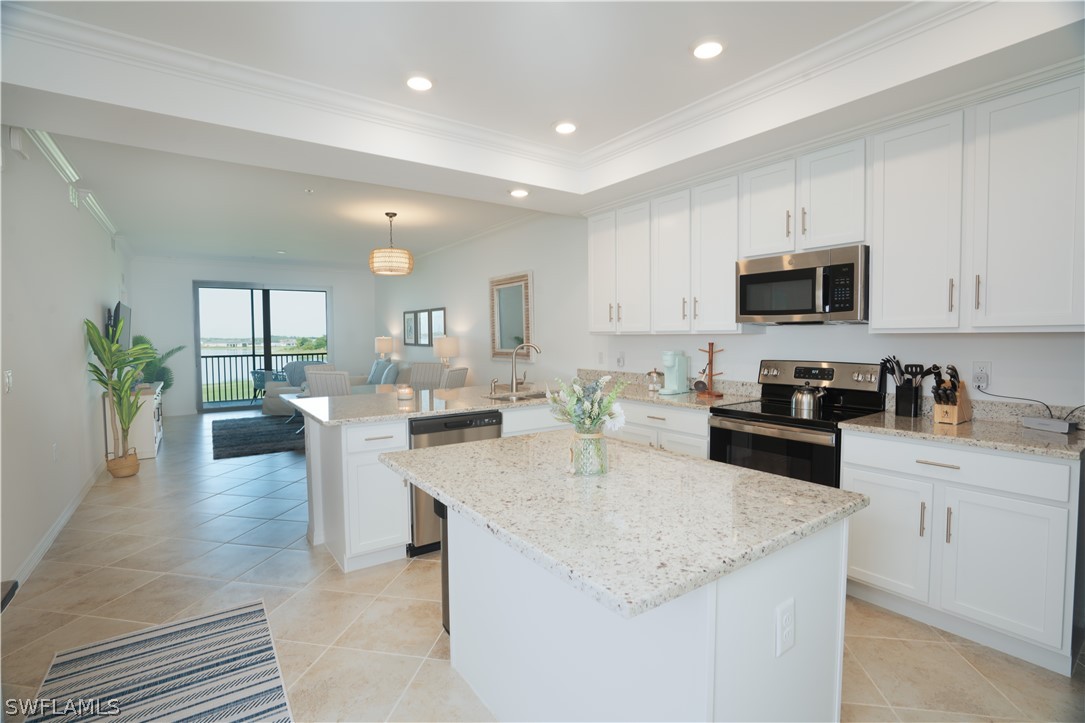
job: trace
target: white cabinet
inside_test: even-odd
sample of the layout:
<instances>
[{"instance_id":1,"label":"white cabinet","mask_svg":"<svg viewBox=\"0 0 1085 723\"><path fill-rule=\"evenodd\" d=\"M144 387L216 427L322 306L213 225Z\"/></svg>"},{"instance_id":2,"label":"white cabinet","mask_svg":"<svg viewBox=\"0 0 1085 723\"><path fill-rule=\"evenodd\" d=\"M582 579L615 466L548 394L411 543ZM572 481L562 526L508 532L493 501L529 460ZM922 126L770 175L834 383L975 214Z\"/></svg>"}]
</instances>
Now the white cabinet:
<instances>
[{"instance_id":1,"label":"white cabinet","mask_svg":"<svg viewBox=\"0 0 1085 723\"><path fill-rule=\"evenodd\" d=\"M791 159L749 171L741 174L740 250L743 257L780 253L862 242L865 238L865 139L858 140L822 149Z\"/></svg>"},{"instance_id":2,"label":"white cabinet","mask_svg":"<svg viewBox=\"0 0 1085 723\"><path fill-rule=\"evenodd\" d=\"M141 397L143 405L137 413L129 430L128 445L135 448L139 459L155 458L163 436L162 415L162 381L151 384L139 384L136 388ZM103 394L103 407L105 418L106 452L110 455L113 451L113 436L109 413L109 401Z\"/></svg>"},{"instance_id":3,"label":"white cabinet","mask_svg":"<svg viewBox=\"0 0 1085 723\"><path fill-rule=\"evenodd\" d=\"M708 410L683 409L668 405L619 400L626 416L626 424L618 430L606 432L608 436L638 443L645 443L658 448L702 458L708 458Z\"/></svg>"},{"instance_id":4,"label":"white cabinet","mask_svg":"<svg viewBox=\"0 0 1085 723\"><path fill-rule=\"evenodd\" d=\"M848 576L926 604L929 600L929 588L932 532L933 486L930 482L844 465L841 470L841 488L869 496L870 505L853 516L850 522Z\"/></svg>"},{"instance_id":5,"label":"white cabinet","mask_svg":"<svg viewBox=\"0 0 1085 723\"><path fill-rule=\"evenodd\" d=\"M740 253L744 257L787 252L795 249L793 208L795 201L795 159L790 159L740 174Z\"/></svg>"},{"instance_id":6,"label":"white cabinet","mask_svg":"<svg viewBox=\"0 0 1085 723\"><path fill-rule=\"evenodd\" d=\"M359 555L404 545L409 541L409 486L406 481L379 462L375 454L355 454L348 457L347 492L347 508L350 519L348 550L349 555Z\"/></svg>"},{"instance_id":7,"label":"white cabinet","mask_svg":"<svg viewBox=\"0 0 1085 723\"><path fill-rule=\"evenodd\" d=\"M738 256L738 178L734 176L696 187L691 191L691 256L692 330L699 333L712 332L737 332L740 328L735 320L736 314L735 266Z\"/></svg>"},{"instance_id":8,"label":"white cabinet","mask_svg":"<svg viewBox=\"0 0 1085 723\"><path fill-rule=\"evenodd\" d=\"M873 140L870 326L873 330L957 328L959 316L962 175L962 112L955 112L876 134Z\"/></svg>"},{"instance_id":9,"label":"white cabinet","mask_svg":"<svg viewBox=\"0 0 1085 723\"><path fill-rule=\"evenodd\" d=\"M945 544L942 555L941 607L948 611L1050 646L1060 647L1064 633L1062 623L1066 577L1068 509L1027 501L947 485L944 496L945 516Z\"/></svg>"},{"instance_id":10,"label":"white cabinet","mask_svg":"<svg viewBox=\"0 0 1085 723\"><path fill-rule=\"evenodd\" d=\"M560 421L552 416L550 403L506 409L502 410L502 437L507 437L525 434L563 429L572 429L571 425Z\"/></svg>"},{"instance_id":11,"label":"white cabinet","mask_svg":"<svg viewBox=\"0 0 1085 723\"><path fill-rule=\"evenodd\" d=\"M840 486L868 495L871 504L852 518L849 543L849 578L868 586L851 589L854 594L1067 675L1072 665L1073 592L1080 548L1076 533L1081 479L1081 462L983 450L941 443L908 440L844 430Z\"/></svg>"},{"instance_id":12,"label":"white cabinet","mask_svg":"<svg viewBox=\"0 0 1085 723\"><path fill-rule=\"evenodd\" d=\"M589 322L591 331L602 332L646 333L650 331L651 234L649 203L643 203L589 218Z\"/></svg>"},{"instance_id":13,"label":"white cabinet","mask_svg":"<svg viewBox=\"0 0 1085 723\"><path fill-rule=\"evenodd\" d=\"M975 109L975 192L972 273L969 278L972 327L1055 326L1080 326L1085 323L1085 261L1083 257L1082 128L1082 78L1076 76L983 103Z\"/></svg>"},{"instance_id":14,"label":"white cabinet","mask_svg":"<svg viewBox=\"0 0 1085 723\"><path fill-rule=\"evenodd\" d=\"M690 192L685 190L651 200L651 328L656 332L690 331L692 314L691 275L690 214Z\"/></svg>"},{"instance_id":15,"label":"white cabinet","mask_svg":"<svg viewBox=\"0 0 1085 723\"><path fill-rule=\"evenodd\" d=\"M800 156L798 163L798 209L797 213L798 249L805 250L843 244L861 243L865 238L865 139L849 142Z\"/></svg>"}]
</instances>

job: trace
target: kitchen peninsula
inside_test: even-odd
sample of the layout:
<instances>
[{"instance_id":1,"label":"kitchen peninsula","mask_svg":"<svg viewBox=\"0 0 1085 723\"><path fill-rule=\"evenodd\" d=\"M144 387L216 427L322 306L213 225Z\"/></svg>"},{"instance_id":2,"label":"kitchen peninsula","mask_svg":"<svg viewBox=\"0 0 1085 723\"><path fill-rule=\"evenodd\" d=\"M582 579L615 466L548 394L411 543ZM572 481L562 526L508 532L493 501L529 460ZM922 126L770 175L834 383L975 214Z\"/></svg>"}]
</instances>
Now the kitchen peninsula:
<instances>
[{"instance_id":1,"label":"kitchen peninsula","mask_svg":"<svg viewBox=\"0 0 1085 723\"><path fill-rule=\"evenodd\" d=\"M832 720L839 715L848 517L868 504L864 496L626 442L610 441L610 473L597 477L575 477L568 472L569 432L560 431L378 455L380 461L448 506L450 614L452 662L498 719L577 720Z\"/></svg>"}]
</instances>

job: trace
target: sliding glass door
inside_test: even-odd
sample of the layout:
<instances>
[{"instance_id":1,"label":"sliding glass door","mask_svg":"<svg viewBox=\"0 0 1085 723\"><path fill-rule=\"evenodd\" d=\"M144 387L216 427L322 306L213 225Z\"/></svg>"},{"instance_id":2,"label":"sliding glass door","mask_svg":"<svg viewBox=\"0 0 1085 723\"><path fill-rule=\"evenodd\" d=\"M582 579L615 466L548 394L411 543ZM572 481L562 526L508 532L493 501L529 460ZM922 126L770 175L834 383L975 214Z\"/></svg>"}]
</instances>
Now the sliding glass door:
<instances>
[{"instance_id":1,"label":"sliding glass door","mask_svg":"<svg viewBox=\"0 0 1085 723\"><path fill-rule=\"evenodd\" d=\"M201 411L257 404L262 395L267 381L283 379L282 369L287 362L298 360L325 360L327 356L327 292L319 290L276 289L247 284L231 284L219 282L195 282L194 287L196 310L196 338L199 346L198 391L197 408Z\"/></svg>"}]
</instances>

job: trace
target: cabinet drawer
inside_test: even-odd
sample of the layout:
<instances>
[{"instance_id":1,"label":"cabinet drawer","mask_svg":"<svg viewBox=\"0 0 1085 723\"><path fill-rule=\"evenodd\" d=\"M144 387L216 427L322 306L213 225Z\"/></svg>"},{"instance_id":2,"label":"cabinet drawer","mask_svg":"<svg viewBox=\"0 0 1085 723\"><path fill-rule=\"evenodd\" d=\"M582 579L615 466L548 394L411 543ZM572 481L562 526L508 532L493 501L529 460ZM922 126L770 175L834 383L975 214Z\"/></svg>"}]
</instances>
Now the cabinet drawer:
<instances>
[{"instance_id":1,"label":"cabinet drawer","mask_svg":"<svg viewBox=\"0 0 1085 723\"><path fill-rule=\"evenodd\" d=\"M507 437L521 434L566 428L571 426L554 418L548 404L507 410L502 411L502 436Z\"/></svg>"},{"instance_id":2,"label":"cabinet drawer","mask_svg":"<svg viewBox=\"0 0 1085 723\"><path fill-rule=\"evenodd\" d=\"M1030 496L1060 502L1069 501L1070 465L1046 461L1033 457L1015 456L956 448L951 446L922 442L896 440L874 436L858 435L846 431L843 437L842 462L966 484L982 488Z\"/></svg>"},{"instance_id":3,"label":"cabinet drawer","mask_svg":"<svg viewBox=\"0 0 1085 723\"><path fill-rule=\"evenodd\" d=\"M663 405L654 405L631 402L620 401L628 422L662 430L679 432L708 438L708 419L709 413L692 410L685 410Z\"/></svg>"},{"instance_id":4,"label":"cabinet drawer","mask_svg":"<svg viewBox=\"0 0 1085 723\"><path fill-rule=\"evenodd\" d=\"M348 454L386 451L392 449L404 449L408 447L408 439L407 424L403 422L348 427L346 431L346 450Z\"/></svg>"}]
</instances>

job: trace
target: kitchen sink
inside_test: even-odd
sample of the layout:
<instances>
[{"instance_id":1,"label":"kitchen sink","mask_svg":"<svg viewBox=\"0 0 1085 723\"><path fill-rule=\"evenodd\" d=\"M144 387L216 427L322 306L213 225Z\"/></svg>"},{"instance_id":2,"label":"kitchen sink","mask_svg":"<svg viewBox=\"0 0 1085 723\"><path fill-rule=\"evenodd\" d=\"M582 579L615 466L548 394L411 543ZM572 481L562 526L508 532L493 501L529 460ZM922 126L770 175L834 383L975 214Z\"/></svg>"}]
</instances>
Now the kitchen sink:
<instances>
[{"instance_id":1,"label":"kitchen sink","mask_svg":"<svg viewBox=\"0 0 1085 723\"><path fill-rule=\"evenodd\" d=\"M529 392L503 393L488 395L484 395L484 398L495 400L512 402L526 400L543 398L547 395L545 391L531 391Z\"/></svg>"}]
</instances>

